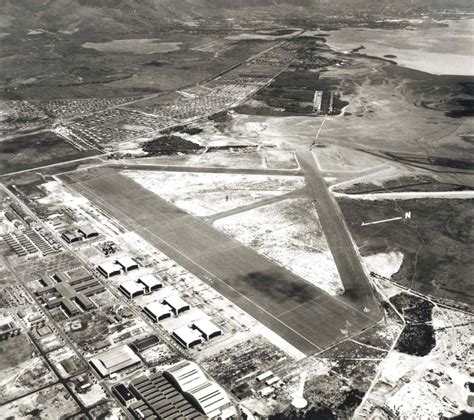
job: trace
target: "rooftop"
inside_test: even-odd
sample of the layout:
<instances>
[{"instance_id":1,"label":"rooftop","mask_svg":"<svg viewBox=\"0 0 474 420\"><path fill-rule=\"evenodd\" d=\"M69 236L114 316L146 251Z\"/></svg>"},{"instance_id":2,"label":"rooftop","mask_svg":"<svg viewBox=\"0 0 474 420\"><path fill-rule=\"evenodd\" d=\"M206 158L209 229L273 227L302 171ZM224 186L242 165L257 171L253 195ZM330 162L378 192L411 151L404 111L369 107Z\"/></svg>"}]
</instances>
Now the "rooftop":
<instances>
[{"instance_id":1,"label":"rooftop","mask_svg":"<svg viewBox=\"0 0 474 420\"><path fill-rule=\"evenodd\" d=\"M132 295L138 292L143 292L143 286L132 280L130 280L124 282L120 284L120 287L124 289L126 291L131 295Z\"/></svg>"},{"instance_id":2,"label":"rooftop","mask_svg":"<svg viewBox=\"0 0 474 420\"><path fill-rule=\"evenodd\" d=\"M164 299L164 302L173 308L177 310L189 306L188 303L183 300L180 296L176 295L171 295L173 296L169 296Z\"/></svg>"},{"instance_id":3,"label":"rooftop","mask_svg":"<svg viewBox=\"0 0 474 420\"><path fill-rule=\"evenodd\" d=\"M142 276L141 276L139 280L141 282L149 288L151 288L155 286L159 286L162 284L160 280L153 274L147 274Z\"/></svg>"},{"instance_id":4,"label":"rooftop","mask_svg":"<svg viewBox=\"0 0 474 420\"><path fill-rule=\"evenodd\" d=\"M144 309L148 311L152 314L157 318L161 317L163 315L170 313L170 309L169 306L161 304L161 303L155 301L145 306Z\"/></svg>"},{"instance_id":5,"label":"rooftop","mask_svg":"<svg viewBox=\"0 0 474 420\"><path fill-rule=\"evenodd\" d=\"M207 318L204 318L193 322L193 326L207 336L211 336L213 334L221 332L221 329L218 327L211 321Z\"/></svg>"},{"instance_id":6,"label":"rooftop","mask_svg":"<svg viewBox=\"0 0 474 420\"><path fill-rule=\"evenodd\" d=\"M123 268L119 265L110 261L107 261L97 266L101 269L106 273L108 274L112 273L116 271L121 271L122 269Z\"/></svg>"},{"instance_id":7,"label":"rooftop","mask_svg":"<svg viewBox=\"0 0 474 420\"><path fill-rule=\"evenodd\" d=\"M128 256L122 256L116 260L116 263L120 265L125 268L138 265L137 264L137 262L135 260Z\"/></svg>"}]
</instances>

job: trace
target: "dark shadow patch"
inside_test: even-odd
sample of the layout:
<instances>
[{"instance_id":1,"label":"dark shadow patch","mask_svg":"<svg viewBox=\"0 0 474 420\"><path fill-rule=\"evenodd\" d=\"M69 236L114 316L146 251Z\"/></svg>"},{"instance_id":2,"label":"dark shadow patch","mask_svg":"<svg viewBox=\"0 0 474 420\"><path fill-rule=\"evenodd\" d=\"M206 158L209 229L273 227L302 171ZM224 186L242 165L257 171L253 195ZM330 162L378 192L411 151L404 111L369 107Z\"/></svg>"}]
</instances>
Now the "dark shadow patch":
<instances>
[{"instance_id":1,"label":"dark shadow patch","mask_svg":"<svg viewBox=\"0 0 474 420\"><path fill-rule=\"evenodd\" d=\"M294 301L299 304L307 302L311 300L317 296L314 287L302 281L298 282L290 281L286 278L282 278L281 273L269 271L263 272L252 272L243 277L242 276L242 281L248 283L250 287L262 294L265 294L271 300L280 303L291 301Z\"/></svg>"}]
</instances>

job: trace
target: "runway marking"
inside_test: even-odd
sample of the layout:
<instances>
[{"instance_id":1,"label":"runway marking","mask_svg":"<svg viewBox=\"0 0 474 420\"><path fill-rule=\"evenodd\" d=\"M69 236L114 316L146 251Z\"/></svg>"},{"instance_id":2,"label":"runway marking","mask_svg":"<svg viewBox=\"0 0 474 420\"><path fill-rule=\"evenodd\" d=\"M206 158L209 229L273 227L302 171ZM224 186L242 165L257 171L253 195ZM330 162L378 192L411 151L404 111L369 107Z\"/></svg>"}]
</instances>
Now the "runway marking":
<instances>
[{"instance_id":1,"label":"runway marking","mask_svg":"<svg viewBox=\"0 0 474 420\"><path fill-rule=\"evenodd\" d=\"M308 303L312 303L319 300L324 297L326 297L322 294L320 295L315 297L294 307L284 311L278 314L279 318L280 316L284 316L295 310L300 308L308 304Z\"/></svg>"}]
</instances>

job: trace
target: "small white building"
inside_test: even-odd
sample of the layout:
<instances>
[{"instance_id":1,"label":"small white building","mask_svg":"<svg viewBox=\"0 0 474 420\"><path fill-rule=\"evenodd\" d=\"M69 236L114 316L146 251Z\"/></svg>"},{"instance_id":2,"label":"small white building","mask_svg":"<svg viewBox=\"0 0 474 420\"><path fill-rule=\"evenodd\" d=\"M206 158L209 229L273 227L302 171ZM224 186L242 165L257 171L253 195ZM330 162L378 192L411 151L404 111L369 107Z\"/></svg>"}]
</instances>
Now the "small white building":
<instances>
[{"instance_id":1,"label":"small white building","mask_svg":"<svg viewBox=\"0 0 474 420\"><path fill-rule=\"evenodd\" d=\"M122 271L122 267L119 265L110 261L106 261L98 266L97 269L104 277L109 278L116 275L120 275Z\"/></svg>"},{"instance_id":2,"label":"small white building","mask_svg":"<svg viewBox=\"0 0 474 420\"><path fill-rule=\"evenodd\" d=\"M154 321L157 322L167 318L171 317L171 310L169 306L168 305L164 305L158 302L152 302L144 307L143 311Z\"/></svg>"},{"instance_id":3,"label":"small white building","mask_svg":"<svg viewBox=\"0 0 474 420\"><path fill-rule=\"evenodd\" d=\"M157 290L163 286L160 280L153 274L147 274L142 276L139 278L138 282L144 285L145 294L149 294Z\"/></svg>"},{"instance_id":4,"label":"small white building","mask_svg":"<svg viewBox=\"0 0 474 420\"><path fill-rule=\"evenodd\" d=\"M117 259L116 262L118 264L123 268L124 272L128 272L132 270L138 269L139 267L138 263L135 260L128 256L124 256Z\"/></svg>"},{"instance_id":5,"label":"small white building","mask_svg":"<svg viewBox=\"0 0 474 420\"><path fill-rule=\"evenodd\" d=\"M203 318L192 323L192 328L199 331L206 341L218 336L222 335L222 330L216 326L213 322L206 318Z\"/></svg>"},{"instance_id":6,"label":"small white building","mask_svg":"<svg viewBox=\"0 0 474 420\"><path fill-rule=\"evenodd\" d=\"M172 333L172 337L182 346L189 349L201 343L202 343L202 338L198 332L188 327L180 327Z\"/></svg>"},{"instance_id":7,"label":"small white building","mask_svg":"<svg viewBox=\"0 0 474 420\"><path fill-rule=\"evenodd\" d=\"M126 296L130 299L131 299L137 296L144 294L144 289L142 285L137 283L137 282L131 280L123 283L119 286L119 290Z\"/></svg>"},{"instance_id":8,"label":"small white building","mask_svg":"<svg viewBox=\"0 0 474 420\"><path fill-rule=\"evenodd\" d=\"M163 303L167 304L171 309L176 316L180 313L181 313L190 309L190 305L186 302L179 296L175 295L168 297L164 299Z\"/></svg>"}]
</instances>

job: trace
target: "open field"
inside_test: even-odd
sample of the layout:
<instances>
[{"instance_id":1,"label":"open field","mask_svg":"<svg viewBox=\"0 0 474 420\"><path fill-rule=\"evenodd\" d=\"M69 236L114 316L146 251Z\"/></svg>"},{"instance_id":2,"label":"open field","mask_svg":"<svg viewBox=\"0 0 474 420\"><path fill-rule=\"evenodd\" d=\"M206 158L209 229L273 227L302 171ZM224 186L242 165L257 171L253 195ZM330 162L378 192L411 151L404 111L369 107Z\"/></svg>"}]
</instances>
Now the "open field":
<instances>
[{"instance_id":1,"label":"open field","mask_svg":"<svg viewBox=\"0 0 474 420\"><path fill-rule=\"evenodd\" d=\"M344 289L316 213L310 199L291 199L261 207L218 220L213 225L253 249L284 266L310 283L324 290L332 295L342 294Z\"/></svg>"},{"instance_id":2,"label":"open field","mask_svg":"<svg viewBox=\"0 0 474 420\"><path fill-rule=\"evenodd\" d=\"M2 415L4 418L39 419L64 419L73 414L79 411L79 407L75 403L62 385L55 385L19 399L2 406Z\"/></svg>"},{"instance_id":3,"label":"open field","mask_svg":"<svg viewBox=\"0 0 474 420\"><path fill-rule=\"evenodd\" d=\"M196 167L216 167L234 169L282 169L295 170L299 168L293 152L269 149L262 149L260 150L239 151L225 150L217 150L210 152L189 155L185 154L174 156L167 156L139 159L135 159L129 163L137 163L163 165L174 165ZM196 135L189 138L194 139Z\"/></svg>"},{"instance_id":4,"label":"open field","mask_svg":"<svg viewBox=\"0 0 474 420\"><path fill-rule=\"evenodd\" d=\"M56 381L56 377L49 369L45 361L39 356L32 355L36 350L25 334L22 334L0 342L0 404L10 400L21 396L52 383Z\"/></svg>"},{"instance_id":5,"label":"open field","mask_svg":"<svg viewBox=\"0 0 474 420\"><path fill-rule=\"evenodd\" d=\"M410 355L394 350L383 363L381 375L360 414L366 416L375 415L385 419L387 411L398 418L431 418L441 415L447 417L451 417L470 410L467 401L469 390L466 385L470 380L468 373L469 358L468 354L470 350L469 337L472 331L473 317L452 310L436 308L433 311L433 324L436 340L436 345L433 350L423 357Z\"/></svg>"},{"instance_id":6,"label":"open field","mask_svg":"<svg viewBox=\"0 0 474 420\"><path fill-rule=\"evenodd\" d=\"M303 352L310 354L362 329L372 324L373 320L362 312L310 285L302 279L220 233L207 224L190 216L111 169L98 170L65 175L61 177L72 188L84 195L104 211L141 236L197 276L210 284L218 291ZM314 329L316 323L320 328Z\"/></svg>"},{"instance_id":7,"label":"open field","mask_svg":"<svg viewBox=\"0 0 474 420\"><path fill-rule=\"evenodd\" d=\"M420 292L469 304L473 302L474 292L471 277L473 266L472 260L473 226L473 200L462 200L450 199L444 200L428 199L393 201L370 201L341 198L339 202L351 230L363 256L369 256L375 253L398 252L403 253L403 263L399 271L392 276L393 280L407 287L412 287ZM403 215L407 210L412 212L411 220L391 222L373 225L361 226L362 222L374 221Z\"/></svg>"},{"instance_id":8,"label":"open field","mask_svg":"<svg viewBox=\"0 0 474 420\"><path fill-rule=\"evenodd\" d=\"M85 157L90 156L97 155L98 151L80 151L52 132L47 131L36 134L26 135L10 139L0 141L0 158L1 162L0 167L0 174L4 174L15 171L33 168Z\"/></svg>"},{"instance_id":9,"label":"open field","mask_svg":"<svg viewBox=\"0 0 474 420\"><path fill-rule=\"evenodd\" d=\"M122 174L169 202L186 211L197 216L206 216L249 205L258 201L279 196L303 187L304 181L303 177L228 174L198 173L177 172L123 171Z\"/></svg>"},{"instance_id":10,"label":"open field","mask_svg":"<svg viewBox=\"0 0 474 420\"><path fill-rule=\"evenodd\" d=\"M179 50L181 42L156 42L160 39L155 39L122 39L110 41L104 43L94 42L87 42L82 44L82 48L87 48L96 50L100 52L123 53L145 54L164 53Z\"/></svg>"}]
</instances>

